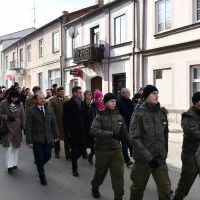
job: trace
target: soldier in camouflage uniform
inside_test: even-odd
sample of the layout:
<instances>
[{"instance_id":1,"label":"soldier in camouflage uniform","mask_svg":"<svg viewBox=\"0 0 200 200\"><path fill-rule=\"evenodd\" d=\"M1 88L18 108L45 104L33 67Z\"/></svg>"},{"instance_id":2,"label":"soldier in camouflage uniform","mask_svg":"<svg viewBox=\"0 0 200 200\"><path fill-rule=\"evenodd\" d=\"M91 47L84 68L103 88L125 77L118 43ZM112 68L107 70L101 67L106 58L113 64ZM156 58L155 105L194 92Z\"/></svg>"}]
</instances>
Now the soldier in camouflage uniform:
<instances>
[{"instance_id":1,"label":"soldier in camouflage uniform","mask_svg":"<svg viewBox=\"0 0 200 200\"><path fill-rule=\"evenodd\" d=\"M185 111L182 115L182 123L181 123L183 130L184 134L182 152L181 158L182 160L182 168L181 177L179 181L177 191L176 189L174 200L183 200L185 196L187 196L188 193L198 174L200 174L200 165L199 167L200 154L199 150L200 144L200 92L196 92L192 97L192 101L194 105L186 112Z\"/></svg>"},{"instance_id":2,"label":"soldier in camouflage uniform","mask_svg":"<svg viewBox=\"0 0 200 200\"><path fill-rule=\"evenodd\" d=\"M129 140L127 127L123 118L118 112L115 108L116 106L116 97L112 93L108 93L104 96L105 110L100 112L93 121L91 129L91 133L95 139L95 155L96 159L95 168L96 168L95 173L93 179L91 183L92 187L92 193L94 198L100 198L99 187L103 182L103 181L109 169L110 170L112 185L114 192L115 200L122 200L124 193L124 163L122 151L120 141L127 142Z\"/></svg>"},{"instance_id":3,"label":"soldier in camouflage uniform","mask_svg":"<svg viewBox=\"0 0 200 200\"><path fill-rule=\"evenodd\" d=\"M147 85L144 89L143 95L146 100L144 104L137 108L133 114L130 125L130 139L133 146L135 163L134 163L131 174L131 178L132 182L130 200L142 200L144 191L149 178L151 173L156 183L158 190L159 200L170 200L171 184L168 173L168 168L166 162L167 155L168 151L168 126L167 113L166 109L160 107L160 103L158 101L158 91L156 87L152 85Z\"/></svg>"}]
</instances>

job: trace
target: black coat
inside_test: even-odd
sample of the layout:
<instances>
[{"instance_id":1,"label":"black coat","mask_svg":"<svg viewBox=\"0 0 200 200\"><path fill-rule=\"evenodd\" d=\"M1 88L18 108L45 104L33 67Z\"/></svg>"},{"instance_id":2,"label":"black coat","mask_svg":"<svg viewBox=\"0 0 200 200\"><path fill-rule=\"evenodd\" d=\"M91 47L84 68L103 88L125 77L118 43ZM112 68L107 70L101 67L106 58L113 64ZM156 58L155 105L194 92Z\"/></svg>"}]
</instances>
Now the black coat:
<instances>
[{"instance_id":1,"label":"black coat","mask_svg":"<svg viewBox=\"0 0 200 200\"><path fill-rule=\"evenodd\" d=\"M71 144L77 144L83 146L87 145L86 144L86 124L85 124L87 120L86 117L86 107L83 101L81 101L81 106L80 110L78 104L72 97L70 100L64 103L63 114L63 124L64 132L66 136Z\"/></svg>"},{"instance_id":2,"label":"black coat","mask_svg":"<svg viewBox=\"0 0 200 200\"><path fill-rule=\"evenodd\" d=\"M133 112L133 108L132 101L130 99L126 99L122 97L117 103L117 108L119 112L122 116L123 117L128 128L129 128L129 126L131 118Z\"/></svg>"}]
</instances>

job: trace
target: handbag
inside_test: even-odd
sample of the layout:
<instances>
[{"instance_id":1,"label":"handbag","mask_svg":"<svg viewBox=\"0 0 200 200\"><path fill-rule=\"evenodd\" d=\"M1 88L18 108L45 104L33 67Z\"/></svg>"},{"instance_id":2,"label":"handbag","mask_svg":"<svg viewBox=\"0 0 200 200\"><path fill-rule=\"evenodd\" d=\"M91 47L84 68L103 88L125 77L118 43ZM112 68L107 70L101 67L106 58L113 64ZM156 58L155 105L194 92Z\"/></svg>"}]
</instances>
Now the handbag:
<instances>
[{"instance_id":1,"label":"handbag","mask_svg":"<svg viewBox=\"0 0 200 200\"><path fill-rule=\"evenodd\" d=\"M1 120L0 123L1 123L0 126L0 136L7 135L9 131L9 130L6 124L5 120Z\"/></svg>"}]
</instances>

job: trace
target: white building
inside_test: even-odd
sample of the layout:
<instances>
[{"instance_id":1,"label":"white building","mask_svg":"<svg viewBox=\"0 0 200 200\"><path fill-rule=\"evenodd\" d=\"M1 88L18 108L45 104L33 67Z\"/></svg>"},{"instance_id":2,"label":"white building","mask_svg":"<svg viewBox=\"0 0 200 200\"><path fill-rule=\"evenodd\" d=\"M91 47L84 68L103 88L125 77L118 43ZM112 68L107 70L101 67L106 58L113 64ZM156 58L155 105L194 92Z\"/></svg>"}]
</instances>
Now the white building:
<instances>
[{"instance_id":1,"label":"white building","mask_svg":"<svg viewBox=\"0 0 200 200\"><path fill-rule=\"evenodd\" d=\"M136 50L136 66L142 77L143 84L149 84L147 83L155 84L158 88L160 92L160 102L169 109L170 112L176 114L172 117L178 121L180 121L180 114L191 105L191 97L193 93L200 90L200 20L200 0L142 0L137 2L136 7L137 15L141 14L137 21L138 33L136 40L137 41Z\"/></svg>"},{"instance_id":2,"label":"white building","mask_svg":"<svg viewBox=\"0 0 200 200\"><path fill-rule=\"evenodd\" d=\"M11 33L6 35L0 36L0 77L1 77L0 81L0 85L7 85L8 81L11 77L7 77L5 76L6 66L8 66L8 61L7 64L3 58L3 53L2 51L17 41L21 39L35 30L35 28L29 28L27 29L18 31L18 32ZM14 75L13 77L13 82L14 80Z\"/></svg>"},{"instance_id":3,"label":"white building","mask_svg":"<svg viewBox=\"0 0 200 200\"><path fill-rule=\"evenodd\" d=\"M94 11L77 19L65 24L66 34L66 67L64 68L65 78L65 87L68 94L70 94L71 90L74 85L79 85L85 90L87 89L93 91L98 88L104 93L111 91L118 95L122 87L126 87L130 88L132 94L134 89L133 72L134 74L133 65L133 42L134 38L133 31L133 20L134 2L131 0L116 0L109 3L105 2L101 7Z\"/></svg>"}]
</instances>

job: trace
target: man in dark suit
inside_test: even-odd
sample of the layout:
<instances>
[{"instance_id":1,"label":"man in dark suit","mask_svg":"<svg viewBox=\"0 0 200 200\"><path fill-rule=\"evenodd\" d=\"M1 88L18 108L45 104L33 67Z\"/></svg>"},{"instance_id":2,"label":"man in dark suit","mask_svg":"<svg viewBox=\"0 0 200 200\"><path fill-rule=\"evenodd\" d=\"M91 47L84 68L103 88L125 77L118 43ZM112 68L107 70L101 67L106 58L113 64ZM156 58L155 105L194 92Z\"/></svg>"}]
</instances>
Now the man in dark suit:
<instances>
[{"instance_id":1,"label":"man in dark suit","mask_svg":"<svg viewBox=\"0 0 200 200\"><path fill-rule=\"evenodd\" d=\"M40 180L41 185L47 185L47 183L44 171L44 165L50 160L51 156L52 147L53 141L57 141L58 139L58 130L55 117L52 109L46 104L45 103L45 98L43 94L42 93L38 93L34 95L34 98L36 102L36 104L31 107L27 112L26 123L26 139L27 143L30 148L33 148L33 152Z\"/></svg>"},{"instance_id":2,"label":"man in dark suit","mask_svg":"<svg viewBox=\"0 0 200 200\"><path fill-rule=\"evenodd\" d=\"M63 122L64 130L66 137L67 137L70 144L71 152L71 156L72 166L73 176L77 177L79 176L78 169L78 165L77 161L80 156L85 152L86 143L85 138L86 138L85 134L85 118L86 108L84 103L82 100L82 91L81 87L75 86L72 90L73 97L68 101L64 103L63 118Z\"/></svg>"}]
</instances>

